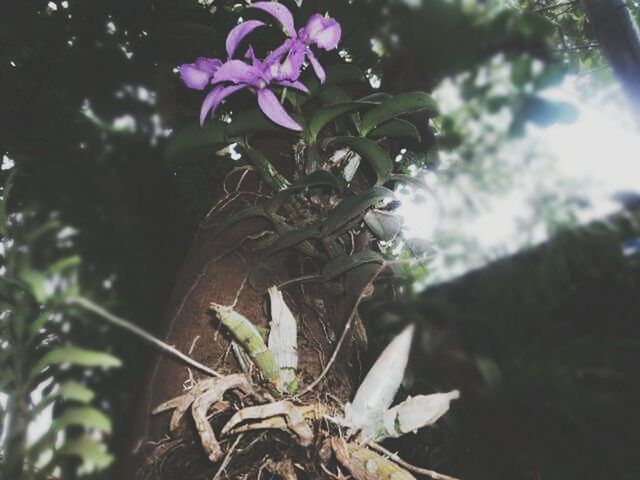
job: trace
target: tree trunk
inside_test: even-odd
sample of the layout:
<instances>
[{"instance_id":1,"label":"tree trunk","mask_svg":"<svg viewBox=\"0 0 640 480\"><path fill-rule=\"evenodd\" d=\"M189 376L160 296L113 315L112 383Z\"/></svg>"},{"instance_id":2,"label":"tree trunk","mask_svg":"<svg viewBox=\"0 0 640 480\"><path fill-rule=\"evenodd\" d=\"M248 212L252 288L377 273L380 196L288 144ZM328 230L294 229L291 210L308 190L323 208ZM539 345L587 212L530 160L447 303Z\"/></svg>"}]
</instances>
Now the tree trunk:
<instances>
[{"instance_id":1,"label":"tree trunk","mask_svg":"<svg viewBox=\"0 0 640 480\"><path fill-rule=\"evenodd\" d=\"M219 192L219 200L201 224L177 279L168 310L165 341L222 374L242 372L241 367L231 348L229 335L209 309L210 302L228 306L237 301L235 310L260 327L268 326L266 294L268 288L295 277L318 273L322 264L289 248L264 260L257 250L271 230L270 225L262 219L245 220L214 237L215 227L232 212L251 204L260 204L271 194L253 170L241 167L229 174ZM193 424L186 426L177 436L167 437L170 414L151 415L152 410L159 404L184 393L185 388L206 377L168 358L161 356L154 360L153 370L146 384L140 387L140 405L136 413L136 424L133 445L134 455L126 462L124 478L133 479L213 478L220 466L209 461L194 434ZM310 283L283 289L284 299L298 322L299 378L302 390L322 373L348 320L354 314L363 289L377 269L373 265L366 265L350 271L341 282ZM305 401L346 402L353 393L361 372L360 357L365 343L351 340L350 335L325 378L305 397ZM225 471L229 478L254 478L267 459L275 461L292 456L286 437L268 434L254 444L240 446ZM281 153L291 149L290 144L271 139L258 146L280 172L291 180L294 166L293 154ZM324 478L324 473L314 466L314 459L305 461L304 455L295 461L315 470L313 478ZM369 236L361 234L352 244L356 251L369 247ZM220 438L223 450L228 450L230 441Z\"/></svg>"},{"instance_id":2,"label":"tree trunk","mask_svg":"<svg viewBox=\"0 0 640 480\"><path fill-rule=\"evenodd\" d=\"M630 102L633 115L640 129L640 36L636 24L623 0L583 0L583 6L604 54L615 74L621 83Z\"/></svg>"}]
</instances>

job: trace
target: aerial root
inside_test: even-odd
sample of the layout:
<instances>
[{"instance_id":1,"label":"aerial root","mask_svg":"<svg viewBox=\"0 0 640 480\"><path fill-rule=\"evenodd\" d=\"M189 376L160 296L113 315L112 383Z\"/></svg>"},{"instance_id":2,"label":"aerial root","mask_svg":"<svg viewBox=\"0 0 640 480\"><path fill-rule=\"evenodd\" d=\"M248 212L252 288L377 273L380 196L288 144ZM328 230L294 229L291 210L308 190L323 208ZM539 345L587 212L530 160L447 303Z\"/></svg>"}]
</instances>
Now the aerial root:
<instances>
[{"instance_id":1,"label":"aerial root","mask_svg":"<svg viewBox=\"0 0 640 480\"><path fill-rule=\"evenodd\" d=\"M315 405L298 406L287 400L283 400L263 405L248 407L237 412L222 429L222 434L237 433L261 429L281 429L294 434L298 443L302 446L309 446L313 442L314 436L313 431L306 422L306 418L317 419L321 410ZM259 420L259 421L238 426L247 420Z\"/></svg>"},{"instance_id":2,"label":"aerial root","mask_svg":"<svg viewBox=\"0 0 640 480\"><path fill-rule=\"evenodd\" d=\"M225 392L236 389L246 394L253 394L253 388L244 374L234 374L222 378L214 379L207 379L199 383L187 393L163 403L151 412L155 414L174 409L169 428L172 432L176 430L190 407L192 416L201 441L202 446L211 462L215 462L222 458L223 454L208 419L208 413L211 408L216 406L218 410L226 410L230 405L222 399Z\"/></svg>"}]
</instances>

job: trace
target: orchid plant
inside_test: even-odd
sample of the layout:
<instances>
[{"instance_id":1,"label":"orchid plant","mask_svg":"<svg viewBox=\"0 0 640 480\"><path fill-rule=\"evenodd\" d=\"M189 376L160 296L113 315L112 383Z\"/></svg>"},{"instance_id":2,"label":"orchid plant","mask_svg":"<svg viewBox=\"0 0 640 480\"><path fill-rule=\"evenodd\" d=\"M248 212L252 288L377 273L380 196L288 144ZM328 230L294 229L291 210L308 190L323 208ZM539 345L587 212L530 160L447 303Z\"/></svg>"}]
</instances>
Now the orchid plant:
<instances>
[{"instance_id":1,"label":"orchid plant","mask_svg":"<svg viewBox=\"0 0 640 480\"><path fill-rule=\"evenodd\" d=\"M267 25L261 20L251 19L237 24L226 37L226 59L204 58L180 66L180 76L189 89L208 90L200 110L200 127L192 124L174 135L166 154L170 160L203 148L216 152L235 142L242 150L242 158L270 191L248 207L230 208L209 234L214 238L235 224L257 216L269 222L264 238L255 244L256 270L274 253L292 249L315 265L317 274L292 278L268 289L272 314L268 336L234 307L211 302L210 309L240 348L233 350L247 376L229 375L213 380L159 406L155 412L175 409L170 428L174 430L190 406L204 448L211 460L217 462L224 454L207 419L208 408L220 402L225 390L248 390L247 377L256 380L251 384L269 394L236 413L221 431L221 436L259 429L275 428L290 432L301 447L311 449L317 436L307 423L324 426L326 435L349 440L345 444L331 443L336 457L357 480L414 478L408 472L369 449L376 441L399 436L435 423L449 408L450 402L458 397L458 391L413 397L392 406L406 367L413 333L410 327L392 342L366 376L351 403L339 406L305 401L326 376L350 331L364 332L356 309L381 272L402 270L383 255L384 246L402 237L402 221L390 210L395 198L394 185L400 182L421 185L415 178L399 173L395 157L401 149L395 147L408 138L420 142L421 136L415 124L401 117L421 112L423 121L438 110L435 102L426 92L408 92L393 96L379 91L355 100L340 84L357 83L365 90L369 89L361 69L347 62L323 67L316 54L337 49L343 32L337 20L317 13L310 16L302 28L297 29L291 11L276 1L259 1L247 6L272 16L286 37L279 46L263 56L250 44L241 56L238 49L252 32ZM298 350L300 326L284 299L282 289L309 282L342 282L344 291L354 292L357 302L339 313L336 325L345 325L332 357L319 376L309 384L308 372ZM266 156L252 145L254 136L262 132L283 133L291 141L295 168L287 179ZM214 114L226 97L248 88L256 94L259 109L237 112L227 121L212 121L212 125L202 128L208 116ZM345 273L373 264L378 266L377 272L365 286ZM356 237L363 239L363 249L350 248ZM344 430L325 428L327 419ZM281 102L289 100L293 112L286 111ZM360 165L369 165L369 172L362 172Z\"/></svg>"},{"instance_id":2,"label":"orchid plant","mask_svg":"<svg viewBox=\"0 0 640 480\"><path fill-rule=\"evenodd\" d=\"M301 131L302 127L287 113L270 87L280 87L291 88L307 93L308 89L298 80L306 58L322 84L326 78L325 71L311 49L312 44L327 51L336 49L341 36L341 26L336 20L317 14L311 16L305 27L296 32L293 15L284 5L274 2L265 2L251 3L250 8L262 10L278 21L287 37L282 45L262 59L257 58L251 45L244 56L249 62L232 58L242 41L257 28L266 25L260 20L249 20L241 23L231 30L226 40L227 61L223 63L220 59L210 58L199 58L195 63L183 64L180 68L180 75L185 84L190 88L202 90L211 84L214 88L207 94L203 102L200 113L201 126L209 113L213 114L225 98L245 88L250 88L256 93L259 107L270 120L279 125L292 130Z\"/></svg>"}]
</instances>

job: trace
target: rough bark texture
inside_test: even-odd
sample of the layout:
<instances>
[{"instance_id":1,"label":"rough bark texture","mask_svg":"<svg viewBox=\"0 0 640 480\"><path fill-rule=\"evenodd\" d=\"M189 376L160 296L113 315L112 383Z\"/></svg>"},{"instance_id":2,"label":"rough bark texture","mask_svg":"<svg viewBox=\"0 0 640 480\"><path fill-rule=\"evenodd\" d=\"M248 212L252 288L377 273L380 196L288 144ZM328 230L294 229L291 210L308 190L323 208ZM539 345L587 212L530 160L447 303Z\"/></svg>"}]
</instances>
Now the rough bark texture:
<instances>
[{"instance_id":1,"label":"rough bark texture","mask_svg":"<svg viewBox=\"0 0 640 480\"><path fill-rule=\"evenodd\" d=\"M270 229L267 221L258 219L241 222L217 236L213 235L216 226L234 210L263 201L270 195L252 170L239 169L228 176L220 193L220 201L201 225L177 279L168 310L165 341L223 374L240 372L240 367L231 349L228 336L208 307L211 302L229 306L237 299L236 310L260 327L268 325L267 288L292 278L320 272L321 264L289 249L265 259L261 258L256 248ZM348 317L375 268L365 266L348 273L350 287L346 292L342 282L312 283L285 289L284 296L298 322L299 379L303 388L317 378L331 355ZM149 415L157 405L184 392L184 385L204 377L171 359L158 355L147 383L140 386L140 405L136 414L137 423L132 443L135 453L125 465L125 478L163 479L179 473L192 479L211 478L217 469L202 460L201 447L185 433L180 460L171 460L179 467L166 468L166 475L156 468L153 473L140 474L140 467L162 460L155 458L157 442L168 437L169 414ZM305 400L327 398L327 394L343 402L351 397L360 374L360 355L363 343L349 340L326 377ZM287 154L288 144L270 145L270 159L278 169L291 179L293 159ZM250 467L249 478L256 474L256 466L264 457L264 452L258 451L248 462ZM368 248L366 237L359 248L354 240L354 249Z\"/></svg>"},{"instance_id":2,"label":"rough bark texture","mask_svg":"<svg viewBox=\"0 0 640 480\"><path fill-rule=\"evenodd\" d=\"M622 85L629 100L638 126L640 129L640 36L637 26L623 0L583 0L583 6L607 60Z\"/></svg>"}]
</instances>

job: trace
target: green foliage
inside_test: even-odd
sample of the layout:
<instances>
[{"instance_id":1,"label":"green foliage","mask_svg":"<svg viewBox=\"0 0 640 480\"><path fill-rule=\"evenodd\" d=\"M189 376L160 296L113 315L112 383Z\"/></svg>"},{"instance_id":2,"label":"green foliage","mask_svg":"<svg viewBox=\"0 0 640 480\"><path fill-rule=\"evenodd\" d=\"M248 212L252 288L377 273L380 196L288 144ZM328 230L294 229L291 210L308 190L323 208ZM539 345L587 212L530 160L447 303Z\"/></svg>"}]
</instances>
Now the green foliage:
<instances>
[{"instance_id":1,"label":"green foliage","mask_svg":"<svg viewBox=\"0 0 640 480\"><path fill-rule=\"evenodd\" d=\"M106 435L111 433L111 421L105 413L91 405L95 399L95 392L89 385L80 381L90 369L107 369L121 366L120 360L107 353L76 347L69 344L65 328L70 312L65 300L76 292L78 256L67 255L64 248L49 248L44 261L42 250L37 256L35 250L46 241L55 246L55 236L59 231L57 221L34 228L29 225L29 218L22 215L7 215L2 242L4 272L0 284L0 392L8 396L7 407L3 413L2 430L4 458L0 466L1 478L30 479L44 479L55 470L64 466L64 472L84 471L89 472L106 468L113 460L104 443ZM27 439L27 428L36 421L44 432L35 440ZM52 417L48 421L47 410Z\"/></svg>"}]
</instances>

